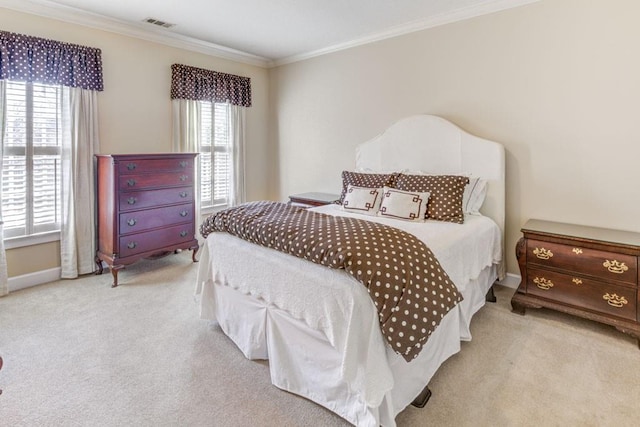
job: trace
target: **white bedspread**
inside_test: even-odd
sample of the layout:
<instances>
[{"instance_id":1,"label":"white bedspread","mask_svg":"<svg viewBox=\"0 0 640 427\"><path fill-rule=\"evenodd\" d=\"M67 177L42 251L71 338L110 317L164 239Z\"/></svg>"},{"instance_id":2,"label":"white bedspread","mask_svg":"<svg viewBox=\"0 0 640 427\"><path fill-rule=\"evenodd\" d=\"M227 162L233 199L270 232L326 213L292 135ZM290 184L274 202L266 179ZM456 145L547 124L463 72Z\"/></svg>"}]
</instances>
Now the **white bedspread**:
<instances>
[{"instance_id":1,"label":"white bedspread","mask_svg":"<svg viewBox=\"0 0 640 427\"><path fill-rule=\"evenodd\" d=\"M223 330L233 339L246 356L253 359L268 358L266 344L254 338L264 332L242 330L242 323L233 319L215 319L221 308L216 306L213 285L223 285L261 301L275 313L285 313L323 335L341 358L339 373L358 402L370 408L377 408L382 405L391 405L391 418L402 408L393 408L389 393L394 386L393 364L406 363L388 354L387 347L377 324L378 315L365 287L343 271L330 269L274 250L247 243L226 233L213 233L208 238L201 257L198 285L202 293L200 317L218 321ZM469 282L477 278L484 269L501 260L500 230L491 219L481 216L468 216L463 225L432 221L417 223L373 217L367 217L342 211L338 205L327 205L313 210L333 215L351 216L376 221L408 231L424 241L433 252L466 299L443 320L443 329L449 329L433 335L429 341L440 339L447 341L446 357L457 351L460 339L470 339L468 328L470 317L479 307L478 296L467 298L474 291L466 288ZM316 400L358 425L381 423L380 419L363 419L370 415L343 413L333 407L321 397ZM272 381L277 385L294 392L303 385L279 384L272 366ZM336 402L344 398L334 396Z\"/></svg>"}]
</instances>

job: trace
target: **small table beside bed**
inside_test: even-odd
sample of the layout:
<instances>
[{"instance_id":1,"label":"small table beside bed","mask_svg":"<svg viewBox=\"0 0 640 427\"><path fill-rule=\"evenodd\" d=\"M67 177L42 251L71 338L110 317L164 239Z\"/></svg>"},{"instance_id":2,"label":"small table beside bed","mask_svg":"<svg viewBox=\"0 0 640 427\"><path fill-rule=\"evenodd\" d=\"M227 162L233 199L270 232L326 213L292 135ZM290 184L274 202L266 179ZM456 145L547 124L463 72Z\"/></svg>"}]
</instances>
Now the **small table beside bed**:
<instances>
[{"instance_id":1,"label":"small table beside bed","mask_svg":"<svg viewBox=\"0 0 640 427\"><path fill-rule=\"evenodd\" d=\"M259 237L247 242L233 233L237 227L230 212L207 219L200 230L208 230L199 266L197 285L202 319L215 320L248 359L268 359L272 383L277 387L308 398L358 426L395 426L395 416L420 396L424 404L430 393L427 385L441 364L461 349L460 342L472 339L469 327L472 317L483 306L495 280L503 278L505 183L504 149L500 144L470 135L441 117L418 114L399 121L377 137L356 147L356 170L365 172L343 172L343 187L339 204L328 204L307 209L256 201L230 210L258 213L241 221L259 228ZM322 229L311 232L309 227L326 222L337 235L339 227L355 229L379 229L398 236L412 247L423 245L432 268L420 277L407 255L407 249L384 238L373 254L393 253L394 264L385 266L391 271L402 264L401 271L433 288L400 288L401 302L387 304L388 294L379 295L375 286L390 284L376 279L376 269L355 267L359 264L376 265L376 259L347 261L342 269L334 263L359 248L330 247L335 236L327 233L315 258L333 259L333 264L311 259L310 254L291 256L307 249L307 240L281 243L268 236L264 246L254 243L271 224L255 226L274 212L287 216L287 231L274 229L274 235L323 233ZM422 311L428 327L411 324L393 324L408 300L410 309L403 312L418 319ZM416 330L416 346L400 352L394 340L407 338L400 327ZM399 220L399 213L418 205L424 210ZM452 292L442 286L445 281L454 284ZM220 232L215 226L229 226L229 232ZM451 301L446 309L438 296ZM436 316L435 302L444 312ZM446 276L436 284L435 276ZM279 215L275 222L284 222Z\"/></svg>"}]
</instances>

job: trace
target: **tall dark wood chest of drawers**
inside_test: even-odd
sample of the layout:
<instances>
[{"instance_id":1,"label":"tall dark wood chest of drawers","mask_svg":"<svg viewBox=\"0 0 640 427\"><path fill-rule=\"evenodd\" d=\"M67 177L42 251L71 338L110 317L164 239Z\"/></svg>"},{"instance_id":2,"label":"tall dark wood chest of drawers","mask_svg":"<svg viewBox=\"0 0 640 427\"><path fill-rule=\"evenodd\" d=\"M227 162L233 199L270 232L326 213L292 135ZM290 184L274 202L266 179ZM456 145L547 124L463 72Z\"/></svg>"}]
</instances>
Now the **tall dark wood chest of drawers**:
<instances>
[{"instance_id":1,"label":"tall dark wood chest of drawers","mask_svg":"<svg viewBox=\"0 0 640 427\"><path fill-rule=\"evenodd\" d=\"M189 249L193 251L192 258L195 263L195 255L199 247L195 234L195 210L194 161L197 154L191 153L173 153L167 154L113 155L97 155L98 245L96 260L100 273L102 273L102 260L110 266L114 281L112 287L118 286L118 271L125 266L144 258L153 258L181 249Z\"/></svg>"},{"instance_id":2,"label":"tall dark wood chest of drawers","mask_svg":"<svg viewBox=\"0 0 640 427\"><path fill-rule=\"evenodd\" d=\"M523 315L526 308L549 308L614 326L619 330L637 338L640 346L640 303L638 258L640 254L640 233L622 231L530 219L522 228L523 236L517 244L516 253L522 277L520 285L511 302L514 311Z\"/></svg>"}]
</instances>

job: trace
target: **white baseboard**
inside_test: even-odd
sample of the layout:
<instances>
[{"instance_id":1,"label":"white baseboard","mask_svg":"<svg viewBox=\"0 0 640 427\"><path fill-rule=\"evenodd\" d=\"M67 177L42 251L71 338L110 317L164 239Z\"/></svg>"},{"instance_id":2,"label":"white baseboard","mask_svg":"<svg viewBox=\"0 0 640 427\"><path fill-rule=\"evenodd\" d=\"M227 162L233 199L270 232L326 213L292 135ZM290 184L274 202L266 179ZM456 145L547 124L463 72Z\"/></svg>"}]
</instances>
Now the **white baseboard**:
<instances>
[{"instance_id":1,"label":"white baseboard","mask_svg":"<svg viewBox=\"0 0 640 427\"><path fill-rule=\"evenodd\" d=\"M505 278L501 281L497 281L496 283L503 286L514 289L517 289L521 281L521 276L515 274L507 273Z\"/></svg>"},{"instance_id":2,"label":"white baseboard","mask_svg":"<svg viewBox=\"0 0 640 427\"><path fill-rule=\"evenodd\" d=\"M42 284L54 281L59 280L61 275L61 267L51 268L53 269L44 270L19 276L11 277L8 280L8 286L9 292L15 291Z\"/></svg>"},{"instance_id":3,"label":"white baseboard","mask_svg":"<svg viewBox=\"0 0 640 427\"><path fill-rule=\"evenodd\" d=\"M9 278L8 281L8 287L10 292L58 280L60 279L61 267L45 270ZM509 288L516 289L519 285L521 280L521 276L515 274L507 273L505 278L501 281L495 282L498 284Z\"/></svg>"}]
</instances>

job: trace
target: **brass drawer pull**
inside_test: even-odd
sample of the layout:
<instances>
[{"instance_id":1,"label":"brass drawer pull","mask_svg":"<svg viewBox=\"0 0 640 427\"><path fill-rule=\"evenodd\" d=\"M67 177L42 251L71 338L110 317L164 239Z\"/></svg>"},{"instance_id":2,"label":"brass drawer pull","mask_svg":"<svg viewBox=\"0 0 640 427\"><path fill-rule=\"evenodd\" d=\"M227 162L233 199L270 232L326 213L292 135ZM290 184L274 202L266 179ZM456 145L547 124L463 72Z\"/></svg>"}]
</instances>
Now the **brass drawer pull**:
<instances>
[{"instance_id":1,"label":"brass drawer pull","mask_svg":"<svg viewBox=\"0 0 640 427\"><path fill-rule=\"evenodd\" d=\"M544 248L535 248L533 251L537 258L547 260L552 257L553 257L553 253L551 251Z\"/></svg>"},{"instance_id":2,"label":"brass drawer pull","mask_svg":"<svg viewBox=\"0 0 640 427\"><path fill-rule=\"evenodd\" d=\"M179 165L180 165L181 168L185 168L187 166L187 162L185 161L180 161Z\"/></svg>"},{"instance_id":3,"label":"brass drawer pull","mask_svg":"<svg viewBox=\"0 0 640 427\"><path fill-rule=\"evenodd\" d=\"M180 181L186 181L188 177L187 175L180 175L179 178Z\"/></svg>"},{"instance_id":4,"label":"brass drawer pull","mask_svg":"<svg viewBox=\"0 0 640 427\"><path fill-rule=\"evenodd\" d=\"M188 214L188 212L186 211L182 211L178 214L182 217L186 217Z\"/></svg>"},{"instance_id":5,"label":"brass drawer pull","mask_svg":"<svg viewBox=\"0 0 640 427\"><path fill-rule=\"evenodd\" d=\"M533 281L537 286L539 288L543 290L548 290L554 286L554 285L551 281L544 278L540 278L536 277Z\"/></svg>"},{"instance_id":6,"label":"brass drawer pull","mask_svg":"<svg viewBox=\"0 0 640 427\"><path fill-rule=\"evenodd\" d=\"M129 242L127 245L127 246L129 249L133 249L137 247L137 243L135 242Z\"/></svg>"},{"instance_id":7,"label":"brass drawer pull","mask_svg":"<svg viewBox=\"0 0 640 427\"><path fill-rule=\"evenodd\" d=\"M183 230L183 231L180 232L180 237L185 237L188 233L188 232Z\"/></svg>"},{"instance_id":8,"label":"brass drawer pull","mask_svg":"<svg viewBox=\"0 0 640 427\"><path fill-rule=\"evenodd\" d=\"M581 285L583 283L581 279L577 278L573 278L572 281L573 283L577 285Z\"/></svg>"},{"instance_id":9,"label":"brass drawer pull","mask_svg":"<svg viewBox=\"0 0 640 427\"><path fill-rule=\"evenodd\" d=\"M607 260L602 265L610 272L618 274L621 274L627 271L628 269L624 262L620 262L616 260L611 261Z\"/></svg>"},{"instance_id":10,"label":"brass drawer pull","mask_svg":"<svg viewBox=\"0 0 640 427\"><path fill-rule=\"evenodd\" d=\"M188 195L188 193L183 191L184 192L180 192L179 195L182 198L186 198Z\"/></svg>"},{"instance_id":11,"label":"brass drawer pull","mask_svg":"<svg viewBox=\"0 0 640 427\"><path fill-rule=\"evenodd\" d=\"M132 179L128 179L130 180L127 180L127 185L130 186L135 186L136 184L136 180Z\"/></svg>"},{"instance_id":12,"label":"brass drawer pull","mask_svg":"<svg viewBox=\"0 0 640 427\"><path fill-rule=\"evenodd\" d=\"M127 165L127 169L130 170L135 170L137 166L135 163L130 163L128 164Z\"/></svg>"},{"instance_id":13,"label":"brass drawer pull","mask_svg":"<svg viewBox=\"0 0 640 427\"><path fill-rule=\"evenodd\" d=\"M127 224L130 226L135 226L137 222L137 219L133 218L127 220Z\"/></svg>"},{"instance_id":14,"label":"brass drawer pull","mask_svg":"<svg viewBox=\"0 0 640 427\"><path fill-rule=\"evenodd\" d=\"M603 299L605 299L609 305L610 305L617 308L622 308L625 304L629 303L628 302L624 296L619 296L616 294L611 294L607 293L603 295Z\"/></svg>"},{"instance_id":15,"label":"brass drawer pull","mask_svg":"<svg viewBox=\"0 0 640 427\"><path fill-rule=\"evenodd\" d=\"M137 198L133 197L129 197L127 200L127 202L129 205L133 205L137 202Z\"/></svg>"},{"instance_id":16,"label":"brass drawer pull","mask_svg":"<svg viewBox=\"0 0 640 427\"><path fill-rule=\"evenodd\" d=\"M572 252L576 254L577 255L581 254L583 253L582 249L578 248L573 248Z\"/></svg>"}]
</instances>

